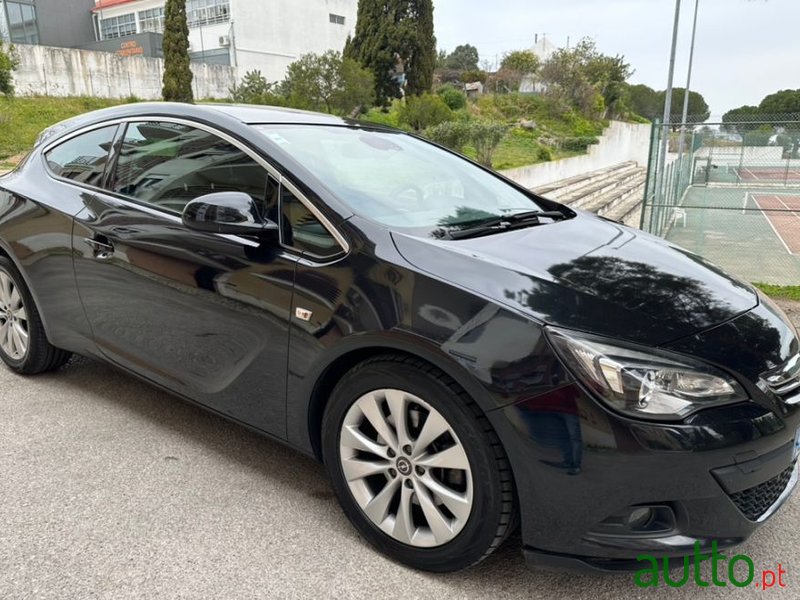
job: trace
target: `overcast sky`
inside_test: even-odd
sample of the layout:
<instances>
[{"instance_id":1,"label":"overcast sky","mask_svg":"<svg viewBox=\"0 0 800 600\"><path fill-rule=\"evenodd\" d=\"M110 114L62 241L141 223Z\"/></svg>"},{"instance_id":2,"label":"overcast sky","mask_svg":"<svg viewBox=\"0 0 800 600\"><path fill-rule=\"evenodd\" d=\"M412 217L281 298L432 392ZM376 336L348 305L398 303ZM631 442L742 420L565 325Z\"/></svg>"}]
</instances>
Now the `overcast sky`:
<instances>
[{"instance_id":1,"label":"overcast sky","mask_svg":"<svg viewBox=\"0 0 800 600\"><path fill-rule=\"evenodd\" d=\"M434 0L436 33L439 47L449 50L460 44L470 43L478 48L482 59L494 60L510 50L533 46L534 34L544 34L558 46L566 45L568 36L572 43L584 36L594 37L601 52L613 55L622 53L635 70L631 82L646 84L656 89L666 89L675 0L491 0ZM702 93L711 107L712 116L720 116L729 109L746 104L758 104L764 96L779 89L800 89L800 0L700 0L700 5L692 89ZM685 87L695 0L682 0L681 30L676 68L676 86Z\"/></svg>"}]
</instances>

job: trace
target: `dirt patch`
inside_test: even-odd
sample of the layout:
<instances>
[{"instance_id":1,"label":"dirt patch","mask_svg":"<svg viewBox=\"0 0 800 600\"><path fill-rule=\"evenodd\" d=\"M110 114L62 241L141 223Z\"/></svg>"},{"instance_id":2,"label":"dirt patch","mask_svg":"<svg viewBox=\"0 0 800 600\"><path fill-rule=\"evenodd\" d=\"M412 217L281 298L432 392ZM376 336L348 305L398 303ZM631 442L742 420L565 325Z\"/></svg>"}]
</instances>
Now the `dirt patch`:
<instances>
[{"instance_id":1,"label":"dirt patch","mask_svg":"<svg viewBox=\"0 0 800 600\"><path fill-rule=\"evenodd\" d=\"M800 301L775 298L774 301L778 304L797 327L800 327Z\"/></svg>"}]
</instances>

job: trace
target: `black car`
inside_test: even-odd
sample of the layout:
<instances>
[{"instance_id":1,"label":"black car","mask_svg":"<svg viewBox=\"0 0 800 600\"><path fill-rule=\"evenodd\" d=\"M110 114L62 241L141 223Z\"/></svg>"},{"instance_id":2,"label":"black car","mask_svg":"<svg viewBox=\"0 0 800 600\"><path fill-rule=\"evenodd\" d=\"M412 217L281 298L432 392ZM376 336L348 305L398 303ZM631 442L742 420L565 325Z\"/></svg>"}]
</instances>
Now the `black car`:
<instances>
[{"instance_id":1,"label":"black car","mask_svg":"<svg viewBox=\"0 0 800 600\"><path fill-rule=\"evenodd\" d=\"M456 154L402 132L313 113L255 107L137 104L94 112L48 129L20 167L0 179L0 356L11 369L25 376L56 369L75 353L103 360L323 461L344 510L362 535L388 556L419 569L446 571L475 565L519 526L530 565L607 569L633 566L637 555L672 556L741 543L785 501L795 485L800 403L800 349L795 329L772 302L693 254L634 229L547 200Z\"/></svg>"}]
</instances>

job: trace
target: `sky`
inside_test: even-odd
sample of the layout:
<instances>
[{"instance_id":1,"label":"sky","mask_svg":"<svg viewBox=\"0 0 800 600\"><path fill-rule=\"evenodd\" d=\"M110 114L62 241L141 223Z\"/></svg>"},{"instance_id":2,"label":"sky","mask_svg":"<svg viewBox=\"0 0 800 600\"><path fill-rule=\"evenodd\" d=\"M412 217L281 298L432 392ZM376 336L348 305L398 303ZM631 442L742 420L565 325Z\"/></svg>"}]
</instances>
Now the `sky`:
<instances>
[{"instance_id":1,"label":"sky","mask_svg":"<svg viewBox=\"0 0 800 600\"><path fill-rule=\"evenodd\" d=\"M630 83L642 83L661 91L667 87L670 50L675 11L675 0L492 0L434 0L436 34L439 48L449 50L467 42L477 47L483 60L496 61L507 51L533 46L535 34L542 35L559 47L586 37L595 38L599 51L611 55L622 54L635 70ZM784 89L800 89L800 0L700 0L695 55L691 89L702 93L711 108L712 119L733 108L747 104L757 105L765 95ZM675 73L675 87L685 87L695 0L682 0L681 23Z\"/></svg>"}]
</instances>

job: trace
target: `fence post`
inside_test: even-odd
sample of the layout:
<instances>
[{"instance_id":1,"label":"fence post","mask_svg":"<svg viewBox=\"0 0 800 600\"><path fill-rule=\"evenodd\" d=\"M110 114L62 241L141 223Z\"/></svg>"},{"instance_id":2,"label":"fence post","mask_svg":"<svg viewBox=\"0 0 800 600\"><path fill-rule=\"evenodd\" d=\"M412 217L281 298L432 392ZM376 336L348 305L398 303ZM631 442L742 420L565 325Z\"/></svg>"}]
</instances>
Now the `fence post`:
<instances>
[{"instance_id":1,"label":"fence post","mask_svg":"<svg viewBox=\"0 0 800 600\"><path fill-rule=\"evenodd\" d=\"M784 187L789 187L789 178L791 159L787 157L786 166L784 183Z\"/></svg>"},{"instance_id":2,"label":"fence post","mask_svg":"<svg viewBox=\"0 0 800 600\"><path fill-rule=\"evenodd\" d=\"M651 197L650 192L651 185L655 187L656 176L653 172L657 164L656 157L658 150L658 143L659 119L656 118L653 122L651 128L650 145L650 149L648 157L647 173L645 185L643 205L640 220L640 229L644 230L645 217L648 199ZM652 233L653 217L653 207L651 206L649 223L647 232ZM655 200L655 193L651 196Z\"/></svg>"}]
</instances>

